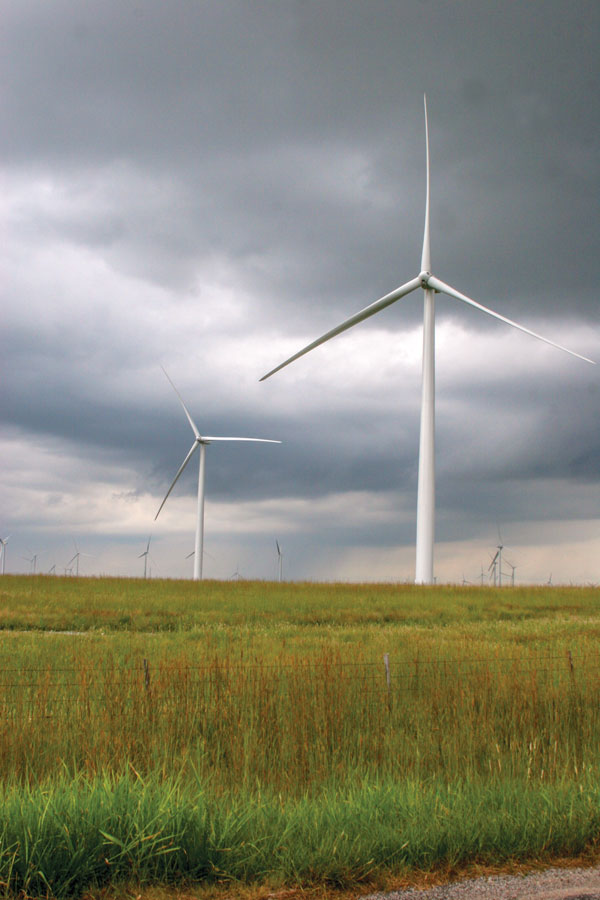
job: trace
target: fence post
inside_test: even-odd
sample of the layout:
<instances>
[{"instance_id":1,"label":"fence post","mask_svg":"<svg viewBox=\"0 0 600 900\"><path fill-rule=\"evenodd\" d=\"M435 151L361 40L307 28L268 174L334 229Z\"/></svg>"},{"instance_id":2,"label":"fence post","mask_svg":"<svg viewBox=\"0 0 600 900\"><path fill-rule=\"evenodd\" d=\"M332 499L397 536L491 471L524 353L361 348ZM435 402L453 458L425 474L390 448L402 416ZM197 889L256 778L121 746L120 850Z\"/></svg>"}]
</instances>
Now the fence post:
<instances>
[{"instance_id":1,"label":"fence post","mask_svg":"<svg viewBox=\"0 0 600 900\"><path fill-rule=\"evenodd\" d=\"M574 677L574 667L572 655L571 650L567 650L567 655L570 671L571 676Z\"/></svg>"},{"instance_id":2,"label":"fence post","mask_svg":"<svg viewBox=\"0 0 600 900\"><path fill-rule=\"evenodd\" d=\"M389 660L389 654L385 653L383 657L385 669L386 680L388 699L389 703L391 692L391 680Z\"/></svg>"},{"instance_id":3,"label":"fence post","mask_svg":"<svg viewBox=\"0 0 600 900\"><path fill-rule=\"evenodd\" d=\"M145 689L147 693L150 691L150 675L148 659L144 658L143 661L144 675L144 679Z\"/></svg>"}]
</instances>

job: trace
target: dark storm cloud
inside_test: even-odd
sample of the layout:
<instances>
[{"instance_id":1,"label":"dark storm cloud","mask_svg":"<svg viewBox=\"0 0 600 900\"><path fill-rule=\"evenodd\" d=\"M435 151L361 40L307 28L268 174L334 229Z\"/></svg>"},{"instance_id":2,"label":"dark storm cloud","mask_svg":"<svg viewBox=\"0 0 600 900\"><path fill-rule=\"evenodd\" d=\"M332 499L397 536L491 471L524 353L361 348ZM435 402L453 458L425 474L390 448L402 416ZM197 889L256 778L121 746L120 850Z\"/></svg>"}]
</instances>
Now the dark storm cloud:
<instances>
[{"instance_id":1,"label":"dark storm cloud","mask_svg":"<svg viewBox=\"0 0 600 900\"><path fill-rule=\"evenodd\" d=\"M275 16L271 3L142 3L15 5L11 18L14 53L10 73L14 88L8 99L8 157L15 166L81 174L90 183L104 176L109 212L94 232L110 259L143 276L178 284L201 279L203 258L224 253L265 295L318 306L318 296L343 309L366 301L409 277L417 266L422 215L423 163L422 90L430 91L434 194L434 260L448 278L470 281L464 288L507 306L521 290L545 313L561 311L566 299L573 311L595 310L593 252L597 239L597 122L592 113L598 69L596 43L600 13L594 3L545 3L516 11L503 4L283 3ZM153 192L166 176L171 192L159 221L154 213ZM110 166L123 166L147 184L127 194L127 173L111 175ZM90 240L90 222L62 224L82 240ZM564 297L577 269L577 298ZM17 48L30 47L26 59Z\"/></svg>"}]
</instances>

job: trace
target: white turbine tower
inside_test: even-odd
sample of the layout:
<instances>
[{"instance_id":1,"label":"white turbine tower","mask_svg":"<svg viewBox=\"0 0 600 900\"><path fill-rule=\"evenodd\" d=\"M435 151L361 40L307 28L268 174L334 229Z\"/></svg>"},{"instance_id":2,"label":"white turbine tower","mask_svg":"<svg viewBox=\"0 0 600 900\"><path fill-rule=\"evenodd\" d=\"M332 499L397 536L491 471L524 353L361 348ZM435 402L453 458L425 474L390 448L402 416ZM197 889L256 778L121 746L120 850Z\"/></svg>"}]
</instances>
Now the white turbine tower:
<instances>
[{"instance_id":1,"label":"white turbine tower","mask_svg":"<svg viewBox=\"0 0 600 900\"><path fill-rule=\"evenodd\" d=\"M497 566L498 562L499 550L497 550L491 561L488 571L489 572L493 570L493 582L495 588L498 582L497 581Z\"/></svg>"},{"instance_id":2,"label":"white turbine tower","mask_svg":"<svg viewBox=\"0 0 600 900\"><path fill-rule=\"evenodd\" d=\"M155 517L156 520L175 485L197 448L200 449L196 530L194 557L194 580L202 579L202 574L204 531L204 493L205 471L205 456L206 446L213 442L233 441L238 442L256 442L278 443L282 441L266 439L239 437L226 437L202 436L191 416L180 394L163 367L164 373L177 395L190 425L195 435L195 441L176 474L161 504Z\"/></svg>"},{"instance_id":3,"label":"white turbine tower","mask_svg":"<svg viewBox=\"0 0 600 900\"><path fill-rule=\"evenodd\" d=\"M276 542L276 546L278 557L278 582L282 582L282 568L283 554L280 546L276 538L275 544Z\"/></svg>"},{"instance_id":4,"label":"white turbine tower","mask_svg":"<svg viewBox=\"0 0 600 900\"><path fill-rule=\"evenodd\" d=\"M426 192L425 221L420 272L412 279L352 316L305 347L262 377L262 381L313 349L392 304L418 288L422 288L424 292L424 310L421 413L418 480L415 582L429 584L434 583L433 564L435 497L434 438L435 434L435 294L443 293L479 310L525 333L587 362L594 364L591 360L554 342L482 305L444 282L431 273L430 234L430 171L427 108L425 97L426 175Z\"/></svg>"},{"instance_id":5,"label":"white turbine tower","mask_svg":"<svg viewBox=\"0 0 600 900\"><path fill-rule=\"evenodd\" d=\"M148 578L147 577L147 565L149 552L149 548L151 540L151 536L149 536L147 544L146 549L143 553L138 556L138 559L144 557L144 579Z\"/></svg>"},{"instance_id":6,"label":"white turbine tower","mask_svg":"<svg viewBox=\"0 0 600 900\"><path fill-rule=\"evenodd\" d=\"M0 539L1 552L2 560L2 576L5 572L6 546L11 536L9 534L6 538Z\"/></svg>"}]
</instances>

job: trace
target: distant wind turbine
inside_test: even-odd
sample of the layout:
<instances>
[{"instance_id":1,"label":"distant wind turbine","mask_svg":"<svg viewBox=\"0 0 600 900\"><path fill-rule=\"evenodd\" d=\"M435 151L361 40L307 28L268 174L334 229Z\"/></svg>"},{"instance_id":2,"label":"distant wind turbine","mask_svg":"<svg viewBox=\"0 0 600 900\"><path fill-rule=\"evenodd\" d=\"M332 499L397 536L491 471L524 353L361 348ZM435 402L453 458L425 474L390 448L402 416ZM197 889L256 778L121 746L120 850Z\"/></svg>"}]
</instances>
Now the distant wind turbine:
<instances>
[{"instance_id":1,"label":"distant wind turbine","mask_svg":"<svg viewBox=\"0 0 600 900\"><path fill-rule=\"evenodd\" d=\"M276 542L276 546L278 557L278 581L281 582L282 580L282 566L283 554L280 546L276 538L275 544Z\"/></svg>"},{"instance_id":2,"label":"distant wind turbine","mask_svg":"<svg viewBox=\"0 0 600 900\"><path fill-rule=\"evenodd\" d=\"M497 565L499 553L498 549L493 557L487 572L493 571L493 582L495 588L497 585Z\"/></svg>"},{"instance_id":3,"label":"distant wind turbine","mask_svg":"<svg viewBox=\"0 0 600 900\"><path fill-rule=\"evenodd\" d=\"M38 556L46 552L45 550L38 553L34 553L30 550L29 552L32 552L32 558L25 557L21 557L25 560L31 563L32 568L31 569L31 574L36 574L37 566L37 562Z\"/></svg>"},{"instance_id":4,"label":"distant wind turbine","mask_svg":"<svg viewBox=\"0 0 600 900\"><path fill-rule=\"evenodd\" d=\"M71 565L71 563L75 562L75 573L78 578L79 574L79 561L80 553L78 550L75 555L68 561L67 566L68 568L69 566L72 573L73 568Z\"/></svg>"},{"instance_id":5,"label":"distant wind turbine","mask_svg":"<svg viewBox=\"0 0 600 900\"><path fill-rule=\"evenodd\" d=\"M1 553L2 557L2 576L5 572L6 546L11 536L10 534L5 538L0 538Z\"/></svg>"},{"instance_id":6,"label":"distant wind turbine","mask_svg":"<svg viewBox=\"0 0 600 900\"><path fill-rule=\"evenodd\" d=\"M358 312L311 343L277 366L259 380L264 380L308 352L339 334L377 313L418 288L422 288L424 292L424 311L421 414L418 481L415 582L429 584L434 582L433 568L435 495L434 437L435 433L435 293L443 293L477 309L525 333L587 362L594 364L592 360L548 339L475 301L433 275L431 271L430 236L430 173L427 107L425 98L426 174L426 192L425 221L420 272L414 278Z\"/></svg>"},{"instance_id":7,"label":"distant wind turbine","mask_svg":"<svg viewBox=\"0 0 600 900\"><path fill-rule=\"evenodd\" d=\"M162 369L178 397L195 437L194 443L177 472L155 516L156 520L175 485L197 448L200 450L196 531L194 555L194 581L202 578L204 530L204 493L205 471L205 456L206 446L213 442L233 441L240 442L256 442L278 443L282 441L266 439L239 437L218 437L201 435L182 398L164 368Z\"/></svg>"},{"instance_id":8,"label":"distant wind turbine","mask_svg":"<svg viewBox=\"0 0 600 900\"><path fill-rule=\"evenodd\" d=\"M503 546L501 538L497 547L498 572L498 586L501 587L502 585L502 554Z\"/></svg>"},{"instance_id":9,"label":"distant wind turbine","mask_svg":"<svg viewBox=\"0 0 600 900\"><path fill-rule=\"evenodd\" d=\"M79 560L81 556L87 557L91 558L89 554L83 553L79 550L78 545L73 537L73 543L76 551L73 557L67 562L67 567L71 566L71 563L75 563L75 574L77 578L79 575ZM71 571L72 573L72 566Z\"/></svg>"},{"instance_id":10,"label":"distant wind turbine","mask_svg":"<svg viewBox=\"0 0 600 900\"><path fill-rule=\"evenodd\" d=\"M515 587L515 573L517 566L513 565L509 561L505 559L505 560L507 564L511 569L511 587Z\"/></svg>"},{"instance_id":11,"label":"distant wind turbine","mask_svg":"<svg viewBox=\"0 0 600 900\"><path fill-rule=\"evenodd\" d=\"M146 549L143 553L138 556L138 559L144 557L144 579L148 578L147 577L147 565L149 552L149 548L151 540L151 536L149 536L147 544Z\"/></svg>"}]
</instances>

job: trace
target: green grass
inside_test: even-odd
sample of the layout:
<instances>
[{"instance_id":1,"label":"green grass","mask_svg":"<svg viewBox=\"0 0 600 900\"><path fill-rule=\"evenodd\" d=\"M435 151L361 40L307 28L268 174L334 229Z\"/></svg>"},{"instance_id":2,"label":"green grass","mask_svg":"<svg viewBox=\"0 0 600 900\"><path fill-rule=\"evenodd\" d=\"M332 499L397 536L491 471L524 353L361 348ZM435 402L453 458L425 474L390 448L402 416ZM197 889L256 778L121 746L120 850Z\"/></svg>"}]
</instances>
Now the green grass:
<instances>
[{"instance_id":1,"label":"green grass","mask_svg":"<svg viewBox=\"0 0 600 900\"><path fill-rule=\"evenodd\" d=\"M299 583L184 581L101 578L66 578L47 576L4 576L0 584L0 629L52 629L159 632L188 631L195 629L302 628L381 628L386 626L415 625L437 628L455 623L490 623L545 619L552 614L597 617L598 588L557 588L537 587L504 589L445 586L433 588L416 585Z\"/></svg>"},{"instance_id":2,"label":"green grass","mask_svg":"<svg viewBox=\"0 0 600 900\"><path fill-rule=\"evenodd\" d=\"M597 784L582 783L575 792L569 783L551 785L541 791L508 778L491 782L399 782L389 779L360 783L343 791L325 788L319 797L285 800L271 792L249 794L244 791L218 798L199 785L154 780L146 783L126 777L116 780L105 777L73 783L63 779L41 791L8 786L0 797L0 835L4 852L0 858L0 881L5 895L38 896L67 896L114 882L178 884L201 881L262 882L309 885L316 882L344 886L369 880L376 872L401 873L411 869L427 870L442 865L457 867L469 861L490 864L579 853L597 839L600 822L600 791Z\"/></svg>"},{"instance_id":3,"label":"green grass","mask_svg":"<svg viewBox=\"0 0 600 900\"><path fill-rule=\"evenodd\" d=\"M600 812L600 610L598 589L527 589L427 588L402 585L296 585L5 576L0 585L0 805L0 891L65 895L107 882L171 883L222 878L248 882L349 884L411 869L575 854L596 845ZM382 657L390 657L389 690Z\"/></svg>"}]
</instances>

